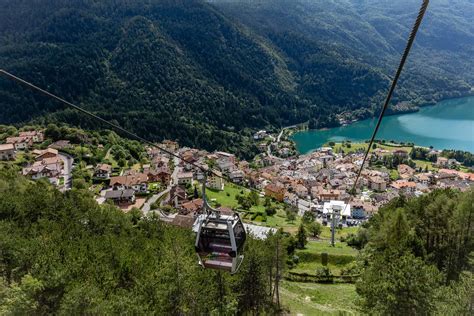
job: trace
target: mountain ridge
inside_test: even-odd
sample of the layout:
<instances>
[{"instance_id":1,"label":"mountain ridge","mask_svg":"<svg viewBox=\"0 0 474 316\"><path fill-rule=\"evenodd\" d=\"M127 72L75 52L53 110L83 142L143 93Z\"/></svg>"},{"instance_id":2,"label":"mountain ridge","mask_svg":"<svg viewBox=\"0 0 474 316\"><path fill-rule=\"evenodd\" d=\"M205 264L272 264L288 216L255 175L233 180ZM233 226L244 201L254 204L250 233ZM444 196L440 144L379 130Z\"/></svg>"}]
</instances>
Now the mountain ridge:
<instances>
[{"instance_id":1,"label":"mountain ridge","mask_svg":"<svg viewBox=\"0 0 474 316\"><path fill-rule=\"evenodd\" d=\"M3 68L82 106L152 140L178 139L182 144L210 149L227 149L243 155L253 155L257 150L250 140L253 131L262 128L269 129L310 120L315 128L329 127L336 123L334 114L350 110L356 118L365 118L377 113L398 57L385 55L376 60L369 50L380 45L391 51L378 36L369 36L360 41L360 28L370 35L375 28L351 8L334 2L327 5L322 2L282 1L250 3L239 1L194 1L180 2L163 0L113 1L82 0L73 3L63 0L41 0L36 2L4 0L0 20L0 63ZM393 103L408 101L416 105L433 102L447 96L458 96L467 93L471 79L457 75L459 68L466 68L466 62L454 61L450 69L452 73L430 64L410 63ZM69 110L2 79L0 85L0 123L18 123L31 121L63 121L85 127L93 127L94 123ZM343 23L330 23L324 12L334 19L341 17ZM437 51L437 58L447 59L448 51ZM361 1L358 5L362 8L373 6L371 1ZM321 31L321 25L333 27L328 32ZM412 19L409 13L404 19L409 26ZM281 6L293 2L295 9ZM283 11L287 15L271 21ZM345 32L345 28L353 29L355 33ZM323 13L312 14L321 8ZM469 30L462 34L469 37Z\"/></svg>"}]
</instances>

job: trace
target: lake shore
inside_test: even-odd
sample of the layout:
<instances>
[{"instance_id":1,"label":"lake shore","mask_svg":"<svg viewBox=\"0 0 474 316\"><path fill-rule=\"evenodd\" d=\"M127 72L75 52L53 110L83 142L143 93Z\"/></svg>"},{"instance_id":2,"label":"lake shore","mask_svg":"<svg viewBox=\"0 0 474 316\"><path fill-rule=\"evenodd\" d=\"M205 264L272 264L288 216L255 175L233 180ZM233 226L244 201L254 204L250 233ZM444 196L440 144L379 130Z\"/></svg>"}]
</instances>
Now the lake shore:
<instances>
[{"instance_id":1,"label":"lake shore","mask_svg":"<svg viewBox=\"0 0 474 316\"><path fill-rule=\"evenodd\" d=\"M393 115L385 117L376 139L394 140L398 142L412 142L425 147L432 146L437 149L453 149L474 152L474 111L474 96L443 100L432 106L425 106L415 113ZM376 122L375 117L335 128L320 130L308 130L292 134L291 139L295 142L299 153L304 154L320 147L330 141L340 141L349 140L358 142L369 139Z\"/></svg>"}]
</instances>

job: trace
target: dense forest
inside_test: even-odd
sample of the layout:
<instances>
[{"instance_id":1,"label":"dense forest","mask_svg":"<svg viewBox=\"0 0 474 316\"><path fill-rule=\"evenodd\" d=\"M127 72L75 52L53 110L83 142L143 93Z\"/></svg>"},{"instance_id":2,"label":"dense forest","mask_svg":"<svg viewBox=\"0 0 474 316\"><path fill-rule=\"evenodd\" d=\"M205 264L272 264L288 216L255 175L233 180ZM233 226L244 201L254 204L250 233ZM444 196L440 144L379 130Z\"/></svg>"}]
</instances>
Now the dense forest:
<instances>
[{"instance_id":1,"label":"dense forest","mask_svg":"<svg viewBox=\"0 0 474 316\"><path fill-rule=\"evenodd\" d=\"M189 230L168 226L154 216L143 217L137 209L126 214L110 205L98 205L87 190L74 189L64 194L58 191L45 181L31 182L7 167L0 168L0 315L93 314L225 315L274 314L284 307L278 305L276 286L285 272L285 266L292 263L295 248L305 247L307 233L302 225L294 238L279 232L262 241L250 237L245 248L245 260L239 272L234 275L199 269L194 252L194 234ZM368 222L358 233L347 238L348 244L362 250L350 274L361 275L356 284L359 299L357 303L361 311L369 314L404 315L430 314L449 315L466 315L472 312L473 275L472 256L474 248L472 219L473 215L474 191L463 193L455 191L445 190L408 200L401 198L392 201Z\"/></svg>"},{"instance_id":2,"label":"dense forest","mask_svg":"<svg viewBox=\"0 0 474 316\"><path fill-rule=\"evenodd\" d=\"M99 315L109 314L208 315L225 315L266 312L272 313L278 307L273 303L275 275L277 264L283 269L285 257L284 242L276 243L282 236L278 234L263 241L250 238L247 244L246 259L238 274L233 276L199 268L194 250L194 237L191 231L173 227L162 223L157 216L142 218L138 210L126 214L111 205L98 206L88 191L74 189L64 195L45 182L32 182L7 169L0 170L0 315L90 314ZM281 248L280 255L275 257L277 247Z\"/></svg>"},{"instance_id":3,"label":"dense forest","mask_svg":"<svg viewBox=\"0 0 474 316\"><path fill-rule=\"evenodd\" d=\"M242 156L251 156L257 152L249 139L255 129L277 127L309 121L314 128L334 126L334 113L350 111L360 118L373 115L379 106L416 11L415 5L380 3L373 1L345 1L341 3L322 1L172 1L168 0L104 1L83 0L79 1L53 0L28 1L2 0L0 14L0 65L5 69L153 140L176 139L182 144L208 149L226 149ZM440 99L469 93L474 77L464 69L472 69L473 37L472 25L468 21L473 4L456 1L448 6L443 1L432 4L415 49L393 104L409 100L415 105L433 102ZM93 122L81 115L2 78L0 82L0 122L9 124L29 122L33 119L40 123L64 121L87 128L96 127Z\"/></svg>"},{"instance_id":4,"label":"dense forest","mask_svg":"<svg viewBox=\"0 0 474 316\"><path fill-rule=\"evenodd\" d=\"M474 277L473 273L474 235L473 219L474 215L474 190L464 193L448 190L439 190L417 198L408 200L402 197L391 201L386 207L382 208L354 238L353 244L363 249L359 261L361 277L356 286L360 299L359 303L361 310L370 314L387 315L468 315L474 311Z\"/></svg>"}]
</instances>

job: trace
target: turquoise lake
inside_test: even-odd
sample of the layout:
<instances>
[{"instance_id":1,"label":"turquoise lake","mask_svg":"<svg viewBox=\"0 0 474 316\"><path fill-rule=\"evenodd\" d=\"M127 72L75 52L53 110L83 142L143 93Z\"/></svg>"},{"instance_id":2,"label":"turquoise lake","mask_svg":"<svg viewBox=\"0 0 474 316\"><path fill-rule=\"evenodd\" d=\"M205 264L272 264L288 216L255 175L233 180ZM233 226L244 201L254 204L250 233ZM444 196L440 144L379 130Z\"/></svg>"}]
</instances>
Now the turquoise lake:
<instances>
[{"instance_id":1,"label":"turquoise lake","mask_svg":"<svg viewBox=\"0 0 474 316\"><path fill-rule=\"evenodd\" d=\"M474 96L461 98L444 100L435 105L421 108L419 112L406 114L388 116L384 117L376 138L401 142L412 142L418 145L427 147L432 146L437 149L453 149L474 152ZM324 130L309 130L296 133L291 137L296 143L298 151L303 154L313 151L329 141L339 142L344 140L361 141L370 139L372 133L376 123L376 118L361 121L345 126Z\"/></svg>"}]
</instances>

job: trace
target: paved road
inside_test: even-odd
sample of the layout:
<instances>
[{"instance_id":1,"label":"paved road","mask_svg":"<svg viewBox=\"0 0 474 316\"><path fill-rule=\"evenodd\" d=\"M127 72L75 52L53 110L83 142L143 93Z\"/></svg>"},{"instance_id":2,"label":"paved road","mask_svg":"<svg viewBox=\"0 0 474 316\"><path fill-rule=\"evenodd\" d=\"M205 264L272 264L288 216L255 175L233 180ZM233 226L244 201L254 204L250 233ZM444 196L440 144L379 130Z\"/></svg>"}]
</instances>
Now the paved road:
<instances>
[{"instance_id":1,"label":"paved road","mask_svg":"<svg viewBox=\"0 0 474 316\"><path fill-rule=\"evenodd\" d=\"M154 195L143 205L142 210L143 214L146 216L151 209L151 205L153 204L159 199L166 194L169 193L173 185L178 184L178 180L177 175L179 170L178 166L180 161L177 157L174 157L174 162L175 168L172 174L170 182L165 190L159 193Z\"/></svg>"},{"instance_id":2,"label":"paved road","mask_svg":"<svg viewBox=\"0 0 474 316\"><path fill-rule=\"evenodd\" d=\"M284 127L283 127L277 137L277 139L276 143L278 144L281 140L281 138L283 134L285 129L297 128L296 127L300 124L294 124L296 125L292 125ZM284 160L284 159L274 156L271 151L271 144L273 143L270 143L267 148L267 153L269 157L275 159Z\"/></svg>"},{"instance_id":3,"label":"paved road","mask_svg":"<svg viewBox=\"0 0 474 316\"><path fill-rule=\"evenodd\" d=\"M151 209L151 205L153 204L164 195L168 193L170 193L169 192L171 188L172 187L168 186L167 189L159 193L154 195L143 204L142 211L145 216L146 216Z\"/></svg>"},{"instance_id":4,"label":"paved road","mask_svg":"<svg viewBox=\"0 0 474 316\"><path fill-rule=\"evenodd\" d=\"M58 153L58 156L63 160L64 164L64 176L63 174L64 182L64 190L70 190L72 187L72 167L74 160L71 156L64 153Z\"/></svg>"},{"instance_id":5,"label":"paved road","mask_svg":"<svg viewBox=\"0 0 474 316\"><path fill-rule=\"evenodd\" d=\"M179 169L178 164L179 166L180 160L180 159L176 157L173 157L174 161L174 166L175 166L174 170L172 174L172 181L171 185L177 185L178 183L178 177L177 177Z\"/></svg>"}]
</instances>

